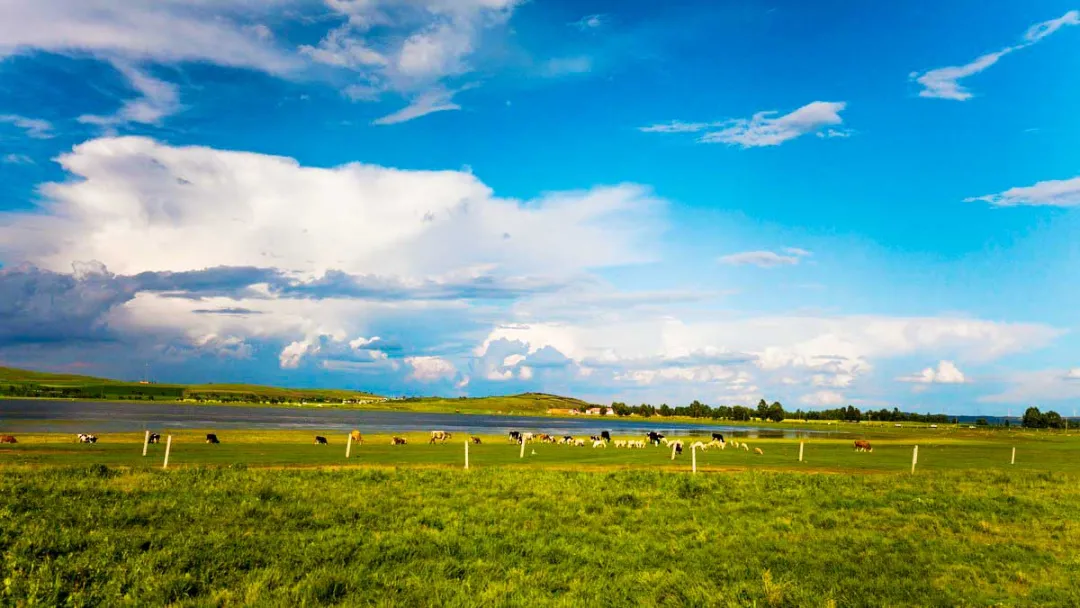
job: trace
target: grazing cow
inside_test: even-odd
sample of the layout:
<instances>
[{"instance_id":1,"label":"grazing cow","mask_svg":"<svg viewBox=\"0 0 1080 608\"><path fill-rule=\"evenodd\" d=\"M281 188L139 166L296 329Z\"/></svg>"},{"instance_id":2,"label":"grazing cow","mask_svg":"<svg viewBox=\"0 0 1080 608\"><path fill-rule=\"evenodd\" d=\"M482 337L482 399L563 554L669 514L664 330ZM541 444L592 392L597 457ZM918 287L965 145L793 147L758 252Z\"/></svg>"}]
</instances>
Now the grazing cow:
<instances>
[{"instance_id":1,"label":"grazing cow","mask_svg":"<svg viewBox=\"0 0 1080 608\"><path fill-rule=\"evenodd\" d=\"M77 439L78 443L84 443L93 444L97 442L97 437L93 435L87 434L78 434Z\"/></svg>"},{"instance_id":2,"label":"grazing cow","mask_svg":"<svg viewBox=\"0 0 1080 608\"><path fill-rule=\"evenodd\" d=\"M613 443L615 448L623 448L628 447L628 442L624 440L615 440Z\"/></svg>"},{"instance_id":3,"label":"grazing cow","mask_svg":"<svg viewBox=\"0 0 1080 608\"><path fill-rule=\"evenodd\" d=\"M725 442L725 440L722 434L717 432L712 432L711 436L713 440L721 442Z\"/></svg>"},{"instance_id":4,"label":"grazing cow","mask_svg":"<svg viewBox=\"0 0 1080 608\"><path fill-rule=\"evenodd\" d=\"M328 442L326 438L322 436L315 436L314 440L314 444L317 445L328 445Z\"/></svg>"},{"instance_id":5,"label":"grazing cow","mask_svg":"<svg viewBox=\"0 0 1080 608\"><path fill-rule=\"evenodd\" d=\"M0 438L0 444L14 444L18 443L14 436L6 435L2 435Z\"/></svg>"},{"instance_id":6,"label":"grazing cow","mask_svg":"<svg viewBox=\"0 0 1080 608\"><path fill-rule=\"evenodd\" d=\"M741 446L744 450L745 451L749 451L750 449L747 443L745 443L745 442L741 444Z\"/></svg>"},{"instance_id":7,"label":"grazing cow","mask_svg":"<svg viewBox=\"0 0 1080 608\"><path fill-rule=\"evenodd\" d=\"M157 433L150 433L147 443L154 444L160 443L161 439L161 435Z\"/></svg>"},{"instance_id":8,"label":"grazing cow","mask_svg":"<svg viewBox=\"0 0 1080 608\"><path fill-rule=\"evenodd\" d=\"M605 448L607 447L607 443L605 441L601 440L594 440L592 446L594 448Z\"/></svg>"},{"instance_id":9,"label":"grazing cow","mask_svg":"<svg viewBox=\"0 0 1080 608\"><path fill-rule=\"evenodd\" d=\"M574 439L572 436L567 435L562 438L561 442L568 445L573 443Z\"/></svg>"},{"instance_id":10,"label":"grazing cow","mask_svg":"<svg viewBox=\"0 0 1080 608\"><path fill-rule=\"evenodd\" d=\"M754 453L759 455L763 455L764 453L762 449L760 448L754 448Z\"/></svg>"},{"instance_id":11,"label":"grazing cow","mask_svg":"<svg viewBox=\"0 0 1080 608\"><path fill-rule=\"evenodd\" d=\"M513 443L521 443L522 439L521 438L521 433L518 431L510 431L508 434L508 440Z\"/></svg>"},{"instance_id":12,"label":"grazing cow","mask_svg":"<svg viewBox=\"0 0 1080 608\"><path fill-rule=\"evenodd\" d=\"M581 439L578 439L574 440L574 446L579 447L585 447L586 443L585 440Z\"/></svg>"},{"instance_id":13,"label":"grazing cow","mask_svg":"<svg viewBox=\"0 0 1080 608\"><path fill-rule=\"evenodd\" d=\"M437 441L444 442L452 437L451 433L443 431L431 431L431 436L429 444L433 444Z\"/></svg>"},{"instance_id":14,"label":"grazing cow","mask_svg":"<svg viewBox=\"0 0 1080 608\"><path fill-rule=\"evenodd\" d=\"M682 454L683 450L683 443L680 441L674 441L670 443L673 447L673 452L671 457L672 461L677 456Z\"/></svg>"},{"instance_id":15,"label":"grazing cow","mask_svg":"<svg viewBox=\"0 0 1080 608\"><path fill-rule=\"evenodd\" d=\"M601 439L605 441L609 441L610 442L612 440L609 431L602 431L601 434Z\"/></svg>"},{"instance_id":16,"label":"grazing cow","mask_svg":"<svg viewBox=\"0 0 1080 608\"><path fill-rule=\"evenodd\" d=\"M700 441L695 441L691 446L692 449L698 449L705 450L706 448L706 444Z\"/></svg>"},{"instance_id":17,"label":"grazing cow","mask_svg":"<svg viewBox=\"0 0 1080 608\"><path fill-rule=\"evenodd\" d=\"M863 440L854 440L854 447L855 451L866 452L872 452L872 447L869 441Z\"/></svg>"},{"instance_id":18,"label":"grazing cow","mask_svg":"<svg viewBox=\"0 0 1080 608\"><path fill-rule=\"evenodd\" d=\"M591 435L590 438L591 441L601 441L602 439L600 436L596 435Z\"/></svg>"},{"instance_id":19,"label":"grazing cow","mask_svg":"<svg viewBox=\"0 0 1080 608\"><path fill-rule=\"evenodd\" d=\"M534 438L534 434L530 432L526 432L521 434L521 441L528 443L528 442L532 442Z\"/></svg>"},{"instance_id":20,"label":"grazing cow","mask_svg":"<svg viewBox=\"0 0 1080 608\"><path fill-rule=\"evenodd\" d=\"M663 434L656 432L648 432L647 435L649 443L658 446L665 437Z\"/></svg>"},{"instance_id":21,"label":"grazing cow","mask_svg":"<svg viewBox=\"0 0 1080 608\"><path fill-rule=\"evenodd\" d=\"M539 440L544 443L556 443L556 438L548 434L539 434Z\"/></svg>"},{"instance_id":22,"label":"grazing cow","mask_svg":"<svg viewBox=\"0 0 1080 608\"><path fill-rule=\"evenodd\" d=\"M740 447L740 443L736 440L733 440L730 442L733 447L733 448L737 449Z\"/></svg>"},{"instance_id":23,"label":"grazing cow","mask_svg":"<svg viewBox=\"0 0 1080 608\"><path fill-rule=\"evenodd\" d=\"M363 443L363 439L361 434L359 430L354 430L349 434L352 441L362 445Z\"/></svg>"},{"instance_id":24,"label":"grazing cow","mask_svg":"<svg viewBox=\"0 0 1080 608\"><path fill-rule=\"evenodd\" d=\"M216 434L210 433L206 435L206 443L211 444L219 444L220 442Z\"/></svg>"},{"instance_id":25,"label":"grazing cow","mask_svg":"<svg viewBox=\"0 0 1080 608\"><path fill-rule=\"evenodd\" d=\"M481 439L478 437L471 437L471 439L472 443L477 445L481 444Z\"/></svg>"},{"instance_id":26,"label":"grazing cow","mask_svg":"<svg viewBox=\"0 0 1080 608\"><path fill-rule=\"evenodd\" d=\"M718 448L722 450L726 448L726 443L721 441L713 440L708 443L707 446L709 448Z\"/></svg>"},{"instance_id":27,"label":"grazing cow","mask_svg":"<svg viewBox=\"0 0 1080 608\"><path fill-rule=\"evenodd\" d=\"M397 437L396 436L392 438L392 442L391 445L406 445L407 443L407 438Z\"/></svg>"}]
</instances>

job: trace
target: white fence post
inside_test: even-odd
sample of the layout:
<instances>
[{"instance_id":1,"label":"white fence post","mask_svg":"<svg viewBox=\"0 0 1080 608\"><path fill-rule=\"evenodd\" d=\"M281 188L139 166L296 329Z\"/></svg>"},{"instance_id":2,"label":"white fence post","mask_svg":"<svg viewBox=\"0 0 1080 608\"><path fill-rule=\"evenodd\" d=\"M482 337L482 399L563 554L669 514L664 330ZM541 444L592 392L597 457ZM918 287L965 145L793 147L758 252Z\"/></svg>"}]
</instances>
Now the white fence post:
<instances>
[{"instance_id":1,"label":"white fence post","mask_svg":"<svg viewBox=\"0 0 1080 608\"><path fill-rule=\"evenodd\" d=\"M696 446L692 446L692 473L696 474Z\"/></svg>"},{"instance_id":2,"label":"white fence post","mask_svg":"<svg viewBox=\"0 0 1080 608\"><path fill-rule=\"evenodd\" d=\"M799 458L799 462L803 462L804 446L804 442L800 440Z\"/></svg>"},{"instance_id":3,"label":"white fence post","mask_svg":"<svg viewBox=\"0 0 1080 608\"><path fill-rule=\"evenodd\" d=\"M469 469L469 440L465 440L465 458L464 467L466 470Z\"/></svg>"},{"instance_id":4,"label":"white fence post","mask_svg":"<svg viewBox=\"0 0 1080 608\"><path fill-rule=\"evenodd\" d=\"M672 447L671 460L674 460L676 452L676 446L675 442L672 442Z\"/></svg>"},{"instance_id":5,"label":"white fence post","mask_svg":"<svg viewBox=\"0 0 1080 608\"><path fill-rule=\"evenodd\" d=\"M520 458L524 458L525 452L525 442L526 444L524 437L521 437L520 442L521 443Z\"/></svg>"},{"instance_id":6,"label":"white fence post","mask_svg":"<svg viewBox=\"0 0 1080 608\"><path fill-rule=\"evenodd\" d=\"M144 441L142 455L144 457L147 455L148 445L150 433L149 429L145 432Z\"/></svg>"},{"instance_id":7,"label":"white fence post","mask_svg":"<svg viewBox=\"0 0 1080 608\"><path fill-rule=\"evenodd\" d=\"M352 436L353 435L349 434L347 440L347 445L346 449L345 456L346 459L350 458L351 450Z\"/></svg>"},{"instance_id":8,"label":"white fence post","mask_svg":"<svg viewBox=\"0 0 1080 608\"><path fill-rule=\"evenodd\" d=\"M1010 464L1013 465L1015 464L1016 449L1014 446L1012 449L1012 455Z\"/></svg>"},{"instance_id":9,"label":"white fence post","mask_svg":"<svg viewBox=\"0 0 1080 608\"><path fill-rule=\"evenodd\" d=\"M915 471L918 458L918 445L914 445L911 470L912 475Z\"/></svg>"},{"instance_id":10,"label":"white fence post","mask_svg":"<svg viewBox=\"0 0 1080 608\"><path fill-rule=\"evenodd\" d=\"M163 465L163 469L167 469L171 447L171 435L167 436L167 441Z\"/></svg>"}]
</instances>

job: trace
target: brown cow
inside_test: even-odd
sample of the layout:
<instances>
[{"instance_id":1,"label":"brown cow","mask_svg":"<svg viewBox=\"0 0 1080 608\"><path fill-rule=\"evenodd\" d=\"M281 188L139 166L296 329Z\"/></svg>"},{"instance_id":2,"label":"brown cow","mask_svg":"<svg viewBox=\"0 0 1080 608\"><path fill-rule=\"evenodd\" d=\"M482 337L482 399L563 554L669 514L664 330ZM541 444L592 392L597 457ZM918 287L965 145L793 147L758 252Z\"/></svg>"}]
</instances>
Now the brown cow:
<instances>
[{"instance_id":1,"label":"brown cow","mask_svg":"<svg viewBox=\"0 0 1080 608\"><path fill-rule=\"evenodd\" d=\"M0 444L6 443L9 444L15 444L18 442L14 436L6 435L2 435L0 438Z\"/></svg>"},{"instance_id":2,"label":"brown cow","mask_svg":"<svg viewBox=\"0 0 1080 608\"><path fill-rule=\"evenodd\" d=\"M408 441L404 438L398 437L393 437L392 440L392 445L406 445Z\"/></svg>"},{"instance_id":3,"label":"brown cow","mask_svg":"<svg viewBox=\"0 0 1080 608\"><path fill-rule=\"evenodd\" d=\"M473 444L477 444L477 445L481 444L481 438L477 437L472 437L471 439Z\"/></svg>"},{"instance_id":4,"label":"brown cow","mask_svg":"<svg viewBox=\"0 0 1080 608\"><path fill-rule=\"evenodd\" d=\"M362 445L363 441L361 434L358 430L353 430L350 434L352 441Z\"/></svg>"},{"instance_id":5,"label":"brown cow","mask_svg":"<svg viewBox=\"0 0 1080 608\"><path fill-rule=\"evenodd\" d=\"M873 449L869 441L863 440L854 440L854 447L855 451L866 452L872 452Z\"/></svg>"}]
</instances>

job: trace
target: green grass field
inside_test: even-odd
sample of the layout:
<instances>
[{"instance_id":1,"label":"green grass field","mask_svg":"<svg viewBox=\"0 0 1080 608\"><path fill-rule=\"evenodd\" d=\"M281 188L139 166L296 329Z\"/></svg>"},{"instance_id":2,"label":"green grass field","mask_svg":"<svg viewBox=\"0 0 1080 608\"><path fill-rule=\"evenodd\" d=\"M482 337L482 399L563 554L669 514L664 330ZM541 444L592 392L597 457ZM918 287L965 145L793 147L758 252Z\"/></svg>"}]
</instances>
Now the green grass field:
<instances>
[{"instance_id":1,"label":"green grass field","mask_svg":"<svg viewBox=\"0 0 1080 608\"><path fill-rule=\"evenodd\" d=\"M142 434L100 434L97 445L76 444L72 434L22 434L17 444L0 444L0 605L152 605L207 606L257 605L506 606L658 605L663 606L1080 606L1080 435L954 430L877 429L872 453L855 453L849 437L806 440L803 463L798 462L799 440L753 439L765 454L731 449L698 453L698 475L691 475L689 452L673 461L665 448L625 449L526 444L526 457L502 436L481 436L483 444L470 446L470 470L463 470L465 436L431 446L423 433L404 434L410 444L391 447L389 435L371 435L346 458L343 432L215 430L222 444L207 445L202 431L174 431L169 470L161 470L164 445L152 445L142 458ZM916 474L909 474L914 444L921 446ZM314 434L327 435L330 446L313 445ZM1014 445L1018 462L1008 464Z\"/></svg>"},{"instance_id":2,"label":"green grass field","mask_svg":"<svg viewBox=\"0 0 1080 608\"><path fill-rule=\"evenodd\" d=\"M873 440L874 453L854 452L851 437L815 438L805 441L803 462L798 462L799 439L749 439L749 447L763 449L763 455L735 448L697 452L698 471L756 469L820 472L895 473L910 471L913 445L920 445L917 471L974 470L1033 470L1080 474L1080 435L963 431L931 433L911 430L902 433L883 430L863 436ZM429 446L426 433L401 433L409 442L404 446L390 446L390 435L366 435L363 446L353 445L350 460L345 460L346 435L339 431L277 431L215 430L222 443L214 446L204 443L205 431L172 431L171 467L243 465L253 467L429 466L460 467L464 464L464 436L456 436L447 442ZM510 444L505 436L481 435L482 445L470 445L470 467L585 468L604 470L626 468L686 470L691 467L690 441L684 454L673 461L667 448L630 449L575 447L534 442L527 445L525 458L520 457L519 445ZM139 468L160 466L165 445L150 445L148 457L141 457L143 433L100 434L97 445L77 444L73 434L20 434L16 445L0 444L0 466L83 466L91 464ZM315 434L326 436L331 445L313 445ZM1012 447L1017 447L1016 465L1009 465ZM642 437L614 435L614 439Z\"/></svg>"},{"instance_id":3,"label":"green grass field","mask_svg":"<svg viewBox=\"0 0 1080 608\"><path fill-rule=\"evenodd\" d=\"M756 470L696 476L658 470L589 472L503 466L463 470L415 468L366 468L338 471L190 467L174 471L82 467L6 468L0 476L0 554L4 605L168 605L593 606L1012 606L1080 604L1080 476L1010 469L926 473L918 475L814 475Z\"/></svg>"}]
</instances>

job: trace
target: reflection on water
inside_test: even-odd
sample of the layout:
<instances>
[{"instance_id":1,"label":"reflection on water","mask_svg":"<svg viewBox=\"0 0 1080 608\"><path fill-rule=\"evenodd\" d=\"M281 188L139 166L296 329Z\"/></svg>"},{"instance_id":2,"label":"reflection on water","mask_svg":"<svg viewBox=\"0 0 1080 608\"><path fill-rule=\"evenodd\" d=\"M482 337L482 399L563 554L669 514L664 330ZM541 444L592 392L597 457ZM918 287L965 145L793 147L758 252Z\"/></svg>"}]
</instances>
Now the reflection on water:
<instances>
[{"instance_id":1,"label":"reflection on water","mask_svg":"<svg viewBox=\"0 0 1080 608\"><path fill-rule=\"evenodd\" d=\"M742 426L683 424L656 418L647 421L592 417L570 418L545 418L493 415L476 415L382 411L368 411L307 407L281 408L140 403L15 400L0 400L0 432L130 432L151 429L233 429L346 431L356 429L372 433L442 430L465 434L500 434L515 430L577 435L599 434L603 430L625 435L657 431L672 436L709 436L713 431L736 437L780 437L793 438L832 433L802 429L764 429Z\"/></svg>"}]
</instances>

